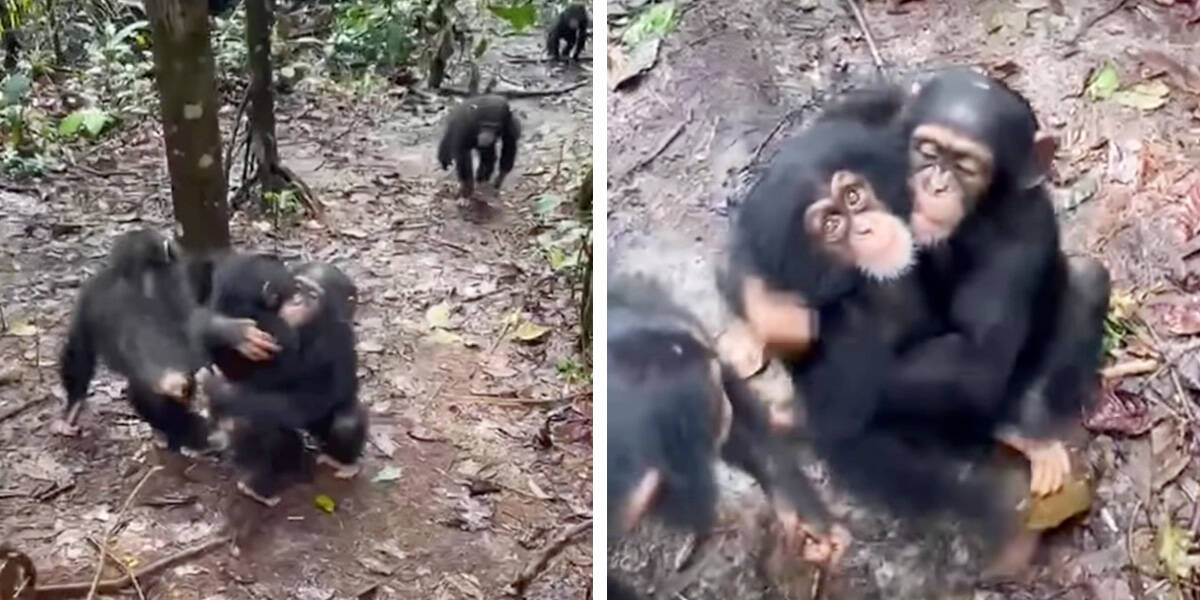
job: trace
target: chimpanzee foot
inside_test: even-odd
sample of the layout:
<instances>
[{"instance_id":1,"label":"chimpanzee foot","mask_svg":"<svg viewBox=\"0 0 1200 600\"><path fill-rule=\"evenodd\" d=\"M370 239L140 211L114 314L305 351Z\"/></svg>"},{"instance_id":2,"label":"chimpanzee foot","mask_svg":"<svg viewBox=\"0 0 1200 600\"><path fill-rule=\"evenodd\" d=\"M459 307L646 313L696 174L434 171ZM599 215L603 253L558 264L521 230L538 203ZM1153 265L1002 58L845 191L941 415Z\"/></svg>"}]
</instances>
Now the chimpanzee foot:
<instances>
[{"instance_id":1,"label":"chimpanzee foot","mask_svg":"<svg viewBox=\"0 0 1200 600\"><path fill-rule=\"evenodd\" d=\"M1063 487L1071 475L1071 467L1070 456L1065 444L1059 439L1036 439L1024 437L1014 433L1004 433L997 437L1004 443L1025 455L1030 463L1030 491L1035 496L1046 496L1057 492Z\"/></svg>"},{"instance_id":2,"label":"chimpanzee foot","mask_svg":"<svg viewBox=\"0 0 1200 600\"><path fill-rule=\"evenodd\" d=\"M1022 530L1002 548L997 558L983 573L984 580L1010 580L1016 578L1029 567L1040 543L1040 532Z\"/></svg>"},{"instance_id":3,"label":"chimpanzee foot","mask_svg":"<svg viewBox=\"0 0 1200 600\"><path fill-rule=\"evenodd\" d=\"M169 397L180 402L186 402L190 395L191 381L185 373L179 371L167 370L154 385L154 392L161 395Z\"/></svg>"},{"instance_id":4,"label":"chimpanzee foot","mask_svg":"<svg viewBox=\"0 0 1200 600\"><path fill-rule=\"evenodd\" d=\"M259 494L252 489L251 486L244 481L237 481L237 487L239 491L248 497L268 507L275 507L281 500L280 496L265 497Z\"/></svg>"},{"instance_id":5,"label":"chimpanzee foot","mask_svg":"<svg viewBox=\"0 0 1200 600\"><path fill-rule=\"evenodd\" d=\"M318 464L323 464L331 467L335 470L333 474L335 478L347 480L352 479L357 476L361 469L361 464L357 463L348 465L340 462L324 454L320 454L317 458Z\"/></svg>"},{"instance_id":6,"label":"chimpanzee foot","mask_svg":"<svg viewBox=\"0 0 1200 600\"><path fill-rule=\"evenodd\" d=\"M57 435L65 437L78 437L81 431L80 426L69 423L67 418L55 420L51 425L51 431Z\"/></svg>"}]
</instances>

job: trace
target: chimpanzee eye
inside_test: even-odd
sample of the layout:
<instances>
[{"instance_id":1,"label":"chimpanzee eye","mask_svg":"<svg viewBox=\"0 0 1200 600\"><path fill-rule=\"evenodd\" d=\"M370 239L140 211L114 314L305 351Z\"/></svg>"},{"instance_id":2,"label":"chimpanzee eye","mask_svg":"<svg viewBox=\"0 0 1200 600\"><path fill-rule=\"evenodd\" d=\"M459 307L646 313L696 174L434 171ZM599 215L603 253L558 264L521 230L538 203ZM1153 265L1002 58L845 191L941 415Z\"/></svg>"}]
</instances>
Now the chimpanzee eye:
<instances>
[{"instance_id":1,"label":"chimpanzee eye","mask_svg":"<svg viewBox=\"0 0 1200 600\"><path fill-rule=\"evenodd\" d=\"M855 188L850 188L845 194L845 201L848 208L852 210L858 210L863 206L864 202L861 192Z\"/></svg>"},{"instance_id":2,"label":"chimpanzee eye","mask_svg":"<svg viewBox=\"0 0 1200 600\"><path fill-rule=\"evenodd\" d=\"M968 157L964 157L957 160L955 164L955 169L966 175L971 176L977 175L979 171L976 161Z\"/></svg>"},{"instance_id":3,"label":"chimpanzee eye","mask_svg":"<svg viewBox=\"0 0 1200 600\"><path fill-rule=\"evenodd\" d=\"M835 214L829 214L822 220L822 229L827 240L836 241L842 237L846 224L846 219L843 215Z\"/></svg>"}]
</instances>

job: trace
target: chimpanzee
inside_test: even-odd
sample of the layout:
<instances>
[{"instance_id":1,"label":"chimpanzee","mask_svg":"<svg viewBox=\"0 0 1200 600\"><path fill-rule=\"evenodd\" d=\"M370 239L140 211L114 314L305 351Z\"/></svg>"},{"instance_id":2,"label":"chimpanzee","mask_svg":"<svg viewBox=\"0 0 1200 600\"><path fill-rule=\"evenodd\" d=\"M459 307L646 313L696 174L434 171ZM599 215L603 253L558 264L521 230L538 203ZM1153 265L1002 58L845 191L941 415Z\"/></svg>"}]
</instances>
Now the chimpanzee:
<instances>
[{"instance_id":1,"label":"chimpanzee","mask_svg":"<svg viewBox=\"0 0 1200 600\"><path fill-rule=\"evenodd\" d=\"M786 446L769 434L766 415L740 379L718 360L700 324L688 313L670 301L664 290L648 279L628 276L615 280L608 293L609 418L608 481L610 540L619 538L645 516L653 513L668 525L705 533L714 523L718 492L712 467L718 456L752 475L768 495L779 522L781 535L788 547L801 549L809 560L836 562L850 537L840 525L832 524L825 508Z\"/></svg>"},{"instance_id":2,"label":"chimpanzee","mask_svg":"<svg viewBox=\"0 0 1200 600\"><path fill-rule=\"evenodd\" d=\"M556 18L548 30L546 36L547 49L553 60L558 60L562 56L571 55L571 59L578 60L588 37L591 23L586 7L581 4L572 4L565 8ZM561 45L565 41L565 50Z\"/></svg>"},{"instance_id":3,"label":"chimpanzee","mask_svg":"<svg viewBox=\"0 0 1200 600\"><path fill-rule=\"evenodd\" d=\"M507 175L513 169L517 153L517 145L521 132L520 123L504 96L494 95L483 95L466 100L450 113L444 134L438 148L438 160L443 170L455 162L461 186L460 192L463 197L471 197L474 191L474 181L487 182L491 177L497 161L495 145L500 141L499 171L495 180L495 187L499 189ZM473 151L478 152L480 161L477 171L473 174Z\"/></svg>"},{"instance_id":4,"label":"chimpanzee","mask_svg":"<svg viewBox=\"0 0 1200 600\"><path fill-rule=\"evenodd\" d=\"M232 429L234 459L251 473L249 481L239 482L239 490L270 507L279 501L277 493L294 479L308 475L311 464L297 430L307 431L315 437L322 451L321 460L338 468L338 477L353 477L359 469L355 464L364 449L367 430L367 414L357 402L356 358L351 317L353 313L353 282L334 266L315 263L301 266L296 277L277 258L266 255L233 255L222 259L215 268L211 306L223 315L252 319L278 339L283 349L268 363L248 364L229 352L212 353L219 372L207 373L203 382L215 419Z\"/></svg>"},{"instance_id":5,"label":"chimpanzee","mask_svg":"<svg viewBox=\"0 0 1200 600\"><path fill-rule=\"evenodd\" d=\"M136 230L122 234L114 242L106 266L84 285L77 302L60 361L60 373L68 397L64 433L73 434L77 431L75 424L99 357L111 368L129 379L129 397L138 414L166 437L167 446L176 452L184 446L198 451L206 448L207 428L203 419L188 408L193 386L192 374L204 361L197 342L201 339L252 361L265 359L275 350L274 341L250 322L216 315L194 303L183 269L180 251L170 239L152 230Z\"/></svg>"},{"instance_id":6,"label":"chimpanzee","mask_svg":"<svg viewBox=\"0 0 1200 600\"><path fill-rule=\"evenodd\" d=\"M757 278L772 289L798 294L818 316L819 338L807 357L785 360L809 414L808 432L819 455L830 463L832 477L863 498L886 505L894 511L918 516L949 508L959 516L983 518L985 524L1000 523L1000 510L986 481L962 479L954 471L963 453L937 436L929 443L914 444L912 427L892 427L880 420L886 385L897 354L915 342L941 332L945 325L932 308L914 271L915 247L906 225L912 207L905 181L905 149L898 136L888 136L855 120L820 119L797 138L786 143L744 202L736 222L730 271L722 275L722 290L736 312L745 311L742 285L747 278Z\"/></svg>"},{"instance_id":7,"label":"chimpanzee","mask_svg":"<svg viewBox=\"0 0 1200 600\"><path fill-rule=\"evenodd\" d=\"M222 16L233 9L237 5L239 0L208 0L209 14L212 16Z\"/></svg>"},{"instance_id":8,"label":"chimpanzee","mask_svg":"<svg viewBox=\"0 0 1200 600\"><path fill-rule=\"evenodd\" d=\"M1079 415L1096 393L1102 345L1102 324L1107 308L1110 284L1106 268L1095 260L1062 255L1053 208L1042 182L1054 152L1054 140L1040 130L1028 101L997 80L964 68L944 71L922 85L898 121L901 134L909 145L910 185L915 199L910 225L919 244L928 247L920 268L923 286L949 321L949 331L913 346L902 355L889 382L887 408L902 417L941 418L957 412L991 425L998 440L1025 454L1031 463L1031 491L1039 496L1059 490L1070 471L1068 453L1054 430L1065 420Z\"/></svg>"}]
</instances>

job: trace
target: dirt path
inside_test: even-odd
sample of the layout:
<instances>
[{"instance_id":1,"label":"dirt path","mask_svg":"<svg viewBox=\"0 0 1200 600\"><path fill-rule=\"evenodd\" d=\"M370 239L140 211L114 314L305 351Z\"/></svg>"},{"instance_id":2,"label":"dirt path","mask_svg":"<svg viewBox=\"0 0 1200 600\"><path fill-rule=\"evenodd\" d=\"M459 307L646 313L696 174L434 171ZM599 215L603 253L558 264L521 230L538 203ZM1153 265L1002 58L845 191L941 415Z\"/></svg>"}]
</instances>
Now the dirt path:
<instances>
[{"instance_id":1,"label":"dirt path","mask_svg":"<svg viewBox=\"0 0 1200 600\"><path fill-rule=\"evenodd\" d=\"M530 211L541 194L572 195L591 153L591 84L564 96L513 101L525 124L522 152L503 192L500 216L483 225L466 222L452 199L457 182L437 168L434 154L441 119L452 100L418 98L395 89L364 99L305 89L279 99L281 154L330 207L325 225L301 224L274 237L270 221L234 220L236 246L337 263L356 279L361 298L358 316L360 399L371 409L372 431L364 472L350 484L321 473L313 483L289 490L278 508L266 510L235 493L230 466L167 456L151 448L149 429L133 417L119 381L103 371L95 382L79 439L55 437L47 427L63 407L55 360L79 282L94 271L116 232L134 227L170 227L170 203L158 124L134 125L81 158L91 169L71 168L38 184L11 184L2 192L0 298L9 332L0 339L0 416L32 402L28 409L0 422L0 539L31 554L46 584L91 579L96 555L86 538L100 538L151 464L168 467L150 478L113 543L115 554L135 567L225 531L237 532L239 542L164 572L148 598L497 598L531 558L561 531L591 516L591 398L581 357L574 351L578 321L567 278L553 274L535 236L554 224ZM508 62L503 55L540 56L540 37L504 38L488 55L507 85L540 89L562 87L589 74L575 69ZM591 580L590 542L588 535L555 558L526 594L531 598L583 598ZM509 334L524 322L549 331L533 343L515 342ZM334 499L337 509L327 514L314 505L319 493ZM101 178L88 173L118 170L124 172ZM121 574L109 565L106 578Z\"/></svg>"},{"instance_id":2,"label":"dirt path","mask_svg":"<svg viewBox=\"0 0 1200 600\"><path fill-rule=\"evenodd\" d=\"M1067 250L1101 256L1112 270L1119 299L1154 287L1166 291L1166 307L1147 302L1138 315L1163 335L1153 350L1171 356L1193 334L1195 287L1192 264L1179 258L1200 224L1197 96L1200 92L1196 28L1189 8L1132 3L1088 28L1073 48L1067 41L1110 4L1039 2L1016 5L998 1L951 3L920 0L903 4L907 14L887 15L884 2L861 2L890 72L901 77L917 70L959 63L985 65L1030 98L1043 124L1061 137L1054 184ZM729 211L746 191L756 150L779 127L760 155L768 160L780 140L799 130L824 99L875 72L861 32L841 1L686 2L678 28L665 42L656 67L636 90L609 94L609 253L614 268L650 271L672 284L714 332L728 319L716 298L710 271L725 239ZM1200 388L1193 350L1175 362L1182 387L1173 386L1167 372L1120 381L1106 390L1132 399L1145 426L1132 435L1097 436L1088 451L1099 478L1097 500L1088 518L1047 543L1029 583L974 591L974 598L1131 598L1138 586L1152 590L1144 597L1176 597L1148 540L1159 539L1173 516L1184 528L1193 523L1195 468L1191 463L1194 402L1183 397ZM950 589L969 590L976 565L953 532L924 531L909 536L888 520L872 518L840 498L830 498L833 508L851 523L857 542L842 575L823 581L825 598L940 598ZM728 526L691 562L703 564L678 573L672 562L684 539L652 530L623 545L609 563L648 587L684 593L688 598L778 598L754 571L759 531L735 509L762 505L760 494L742 477L732 477L726 497ZM1109 101L1094 102L1082 94L1092 68L1113 59L1124 87L1165 70L1170 96L1165 108L1144 112ZM681 135L645 168L630 172L682 124ZM790 597L809 598L810 585Z\"/></svg>"}]
</instances>

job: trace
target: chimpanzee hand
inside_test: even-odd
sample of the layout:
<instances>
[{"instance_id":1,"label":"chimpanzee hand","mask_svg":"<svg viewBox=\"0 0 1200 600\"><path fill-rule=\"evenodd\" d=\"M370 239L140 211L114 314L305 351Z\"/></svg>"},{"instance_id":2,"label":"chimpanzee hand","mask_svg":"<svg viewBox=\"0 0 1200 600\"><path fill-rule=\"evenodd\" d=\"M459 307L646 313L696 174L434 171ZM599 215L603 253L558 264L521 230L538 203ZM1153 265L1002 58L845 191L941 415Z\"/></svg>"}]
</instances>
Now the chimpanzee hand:
<instances>
[{"instance_id":1,"label":"chimpanzee hand","mask_svg":"<svg viewBox=\"0 0 1200 600\"><path fill-rule=\"evenodd\" d=\"M852 539L848 530L836 523L830 525L828 532L822 534L801 518L798 512L786 502L777 498L773 503L777 521L778 533L782 547L792 552L798 553L807 562L823 564L832 569L836 569Z\"/></svg>"},{"instance_id":2,"label":"chimpanzee hand","mask_svg":"<svg viewBox=\"0 0 1200 600\"><path fill-rule=\"evenodd\" d=\"M817 321L815 311L805 305L799 295L769 289L766 283L758 277L750 276L744 281L743 296L747 324L766 354L786 358L801 355L810 349L817 337Z\"/></svg>"},{"instance_id":3,"label":"chimpanzee hand","mask_svg":"<svg viewBox=\"0 0 1200 600\"><path fill-rule=\"evenodd\" d=\"M187 402L191 394L191 380L188 375L180 371L168 370L161 375L155 383L153 388L155 393L168 397L179 402Z\"/></svg>"}]
</instances>

